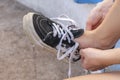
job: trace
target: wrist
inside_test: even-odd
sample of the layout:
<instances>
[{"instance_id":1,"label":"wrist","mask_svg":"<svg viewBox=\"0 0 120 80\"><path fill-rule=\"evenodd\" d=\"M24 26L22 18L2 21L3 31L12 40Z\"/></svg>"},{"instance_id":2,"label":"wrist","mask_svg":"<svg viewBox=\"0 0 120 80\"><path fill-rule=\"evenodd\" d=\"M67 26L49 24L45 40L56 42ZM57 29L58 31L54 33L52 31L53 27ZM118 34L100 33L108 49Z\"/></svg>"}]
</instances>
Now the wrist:
<instances>
[{"instance_id":1,"label":"wrist","mask_svg":"<svg viewBox=\"0 0 120 80\"><path fill-rule=\"evenodd\" d=\"M106 67L112 65L117 64L118 60L114 59L116 58L115 55L115 51L114 53L113 49L108 49L110 50L102 50L101 54L102 54L101 60L100 61L101 65L106 66Z\"/></svg>"},{"instance_id":2,"label":"wrist","mask_svg":"<svg viewBox=\"0 0 120 80\"><path fill-rule=\"evenodd\" d=\"M108 49L113 47L116 42L114 38L112 38L110 34L106 34L108 33L95 29L97 30L93 30L92 34L96 42L96 46L99 46L96 48L104 49ZM98 45L98 43L99 43L99 44Z\"/></svg>"},{"instance_id":3,"label":"wrist","mask_svg":"<svg viewBox=\"0 0 120 80\"><path fill-rule=\"evenodd\" d=\"M117 49L118 48L115 49L103 50L103 55L104 55L101 61L101 62L104 66L108 66L116 64L120 64L120 49L119 48Z\"/></svg>"},{"instance_id":4,"label":"wrist","mask_svg":"<svg viewBox=\"0 0 120 80\"><path fill-rule=\"evenodd\" d=\"M110 49L108 52L111 54L108 56L112 57L110 58L112 63L110 64L120 64L120 49L118 48L114 49Z\"/></svg>"},{"instance_id":5,"label":"wrist","mask_svg":"<svg viewBox=\"0 0 120 80\"><path fill-rule=\"evenodd\" d=\"M108 66L116 64L120 64L120 49L111 49L107 50L104 50L106 58L105 58L104 62L107 63Z\"/></svg>"},{"instance_id":6,"label":"wrist","mask_svg":"<svg viewBox=\"0 0 120 80\"><path fill-rule=\"evenodd\" d=\"M110 55L112 55L110 51L108 50L102 50L98 49L96 52L96 54L98 54L95 61L97 61L98 64L100 64L100 66L105 67L109 66L115 63L113 59L111 58L114 58ZM95 51L94 50L94 52L95 52ZM97 53L97 51L98 51L98 52ZM93 52L93 54L94 54L94 53ZM95 56L94 55L94 57L95 57Z\"/></svg>"}]
</instances>

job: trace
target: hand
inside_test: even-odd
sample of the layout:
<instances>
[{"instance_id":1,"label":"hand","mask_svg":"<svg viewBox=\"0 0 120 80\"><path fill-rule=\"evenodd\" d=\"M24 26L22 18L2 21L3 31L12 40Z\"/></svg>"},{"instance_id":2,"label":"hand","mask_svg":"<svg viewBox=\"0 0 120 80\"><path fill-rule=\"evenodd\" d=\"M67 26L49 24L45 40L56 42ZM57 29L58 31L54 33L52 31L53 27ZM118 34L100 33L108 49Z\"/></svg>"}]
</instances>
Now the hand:
<instances>
[{"instance_id":1,"label":"hand","mask_svg":"<svg viewBox=\"0 0 120 80\"><path fill-rule=\"evenodd\" d=\"M86 28L87 30L91 30L95 29L100 25L104 18L107 13L111 7L113 3L113 0L105 0L102 2L98 3L96 7L92 10L88 18Z\"/></svg>"},{"instance_id":2,"label":"hand","mask_svg":"<svg viewBox=\"0 0 120 80\"><path fill-rule=\"evenodd\" d=\"M108 54L110 53L106 53L108 52L104 50L100 50L92 48L88 48L84 49L81 49L80 53L81 57L82 67L88 70L93 70L91 71L98 70L102 69L110 65L109 62L109 58L111 58L107 56L110 56Z\"/></svg>"},{"instance_id":3,"label":"hand","mask_svg":"<svg viewBox=\"0 0 120 80\"><path fill-rule=\"evenodd\" d=\"M109 37L104 38L103 36L104 32L103 34L101 33L96 33L96 31L94 30L90 31L84 31L84 34L80 37L75 39L75 41L79 43L80 44L80 48L83 48L81 49L90 47L93 48L105 49L109 49L113 47L115 43L113 41L115 40L111 39L107 38ZM101 36L101 34L102 34L102 35Z\"/></svg>"},{"instance_id":4,"label":"hand","mask_svg":"<svg viewBox=\"0 0 120 80\"><path fill-rule=\"evenodd\" d=\"M87 26L85 27L87 27L85 33L80 37L74 40L79 43L80 43L80 48L87 48L89 47L103 49L109 49L113 47L119 38L119 33L117 32L120 32L118 27L114 26L116 27L113 26L119 23L115 22L112 21L114 17L110 18L112 16L107 15L109 16L105 17L106 18L105 20L104 17L108 12L113 3L113 0L104 0L104 1L98 4L97 7L94 8L89 17L87 22ZM108 13L111 14L114 16L116 16L112 13L116 11L112 11ZM112 6L114 7L116 5L118 5L116 4L114 5ZM118 8L114 8L116 9L115 10L120 9ZM100 26L99 27L99 28L96 27ZM114 9L111 9L113 10L114 10ZM102 20L104 19L104 21ZM99 25L100 23L101 25ZM102 24L101 23L102 21ZM111 23L112 22L114 23ZM116 34L113 34L114 33Z\"/></svg>"}]
</instances>

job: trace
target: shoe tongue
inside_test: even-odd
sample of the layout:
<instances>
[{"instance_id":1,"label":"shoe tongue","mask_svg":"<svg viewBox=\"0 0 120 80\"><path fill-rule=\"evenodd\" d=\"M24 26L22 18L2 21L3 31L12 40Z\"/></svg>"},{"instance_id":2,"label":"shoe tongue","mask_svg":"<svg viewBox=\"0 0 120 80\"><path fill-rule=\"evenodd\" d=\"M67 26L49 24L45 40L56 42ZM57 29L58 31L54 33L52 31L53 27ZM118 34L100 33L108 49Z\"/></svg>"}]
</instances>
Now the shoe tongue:
<instances>
[{"instance_id":1,"label":"shoe tongue","mask_svg":"<svg viewBox=\"0 0 120 80\"><path fill-rule=\"evenodd\" d=\"M84 32L84 30L83 29L80 29L76 30L71 30L72 34L73 34L74 38L77 38L81 36Z\"/></svg>"}]
</instances>

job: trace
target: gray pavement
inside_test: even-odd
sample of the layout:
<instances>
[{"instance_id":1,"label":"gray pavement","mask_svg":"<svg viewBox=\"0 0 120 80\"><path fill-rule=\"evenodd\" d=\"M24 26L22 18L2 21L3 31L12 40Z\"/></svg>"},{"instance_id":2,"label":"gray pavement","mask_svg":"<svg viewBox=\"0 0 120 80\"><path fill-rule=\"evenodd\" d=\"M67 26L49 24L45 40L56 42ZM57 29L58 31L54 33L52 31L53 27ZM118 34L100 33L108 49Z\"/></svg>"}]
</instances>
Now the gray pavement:
<instances>
[{"instance_id":1,"label":"gray pavement","mask_svg":"<svg viewBox=\"0 0 120 80\"><path fill-rule=\"evenodd\" d=\"M22 17L27 13L33 10L29 9L15 1L16 0L0 0L0 80L61 80L67 77L68 63L67 63L64 61L58 61L56 58L56 54L52 54L51 52L46 51L42 49L38 46L33 47L32 44L29 39L25 34L22 27ZM84 74L79 62L72 65L72 72L73 76L75 76Z\"/></svg>"}]
</instances>

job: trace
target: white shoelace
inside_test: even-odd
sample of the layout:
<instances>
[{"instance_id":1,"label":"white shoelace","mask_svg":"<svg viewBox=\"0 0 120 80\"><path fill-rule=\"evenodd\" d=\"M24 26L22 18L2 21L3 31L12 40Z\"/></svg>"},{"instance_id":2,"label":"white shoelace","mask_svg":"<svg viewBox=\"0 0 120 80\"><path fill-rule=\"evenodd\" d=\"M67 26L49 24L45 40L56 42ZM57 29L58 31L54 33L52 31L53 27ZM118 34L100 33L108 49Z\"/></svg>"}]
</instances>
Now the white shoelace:
<instances>
[{"instance_id":1,"label":"white shoelace","mask_svg":"<svg viewBox=\"0 0 120 80\"><path fill-rule=\"evenodd\" d=\"M71 62L73 58L74 55L75 57L75 52L77 49L79 45L76 41L75 44L75 45L71 47L66 50L65 51L63 47L62 49L62 41L67 39L70 44L72 39L73 41L74 37L70 30L72 29L68 28L70 25L65 25L62 23L61 22L61 21L65 21L70 22L71 25L76 25L75 21L69 18L68 16L62 15L62 16L55 18L51 18L51 19L56 21L57 19L57 23L61 24L59 25L58 25L54 23L53 24L52 28L53 26L53 36L56 37L58 35L59 38L61 38L59 43L56 48L57 48L58 52L57 55L57 59L60 60L64 59L66 57L70 56L69 59L69 65L68 76L70 79L71 73ZM63 55L62 52L65 52Z\"/></svg>"},{"instance_id":2,"label":"white shoelace","mask_svg":"<svg viewBox=\"0 0 120 80\"><path fill-rule=\"evenodd\" d=\"M61 26L61 27L58 25L54 23L52 24L55 25L51 27L53 27L53 34L54 32L53 36L56 37L58 34L59 39L61 36L61 39L57 47L56 48L58 49L57 58L59 60L65 59L64 58L69 56L70 54L69 61L69 65L68 76L70 79L71 73L71 60L74 58L72 57L76 55L74 54L79 45L79 43L75 42L75 45L66 50L63 50L62 47L62 41L67 39L70 44L70 41L74 39L74 37L72 33L69 31L72 29L67 28L71 25L75 25L76 27L76 22L68 17L69 16L63 15L62 16L55 18L51 18L51 19L56 21L57 19L57 24L58 22ZM104 72L104 68L103 70L93 71L92 72L87 70L87 74L88 74L91 73L89 74L96 73L100 73ZM68 25L64 25L63 23L60 22L63 21L69 22L72 24ZM65 52L63 55L62 52Z\"/></svg>"}]
</instances>

